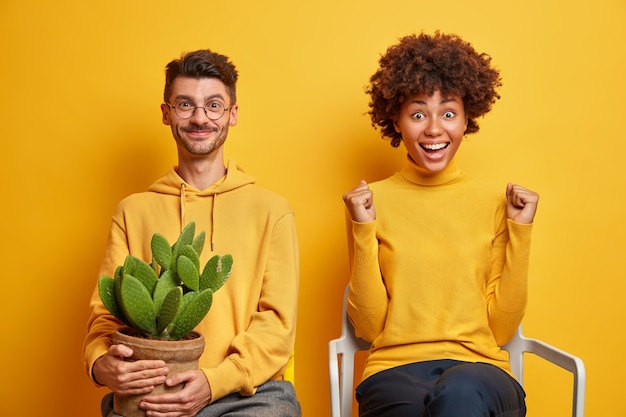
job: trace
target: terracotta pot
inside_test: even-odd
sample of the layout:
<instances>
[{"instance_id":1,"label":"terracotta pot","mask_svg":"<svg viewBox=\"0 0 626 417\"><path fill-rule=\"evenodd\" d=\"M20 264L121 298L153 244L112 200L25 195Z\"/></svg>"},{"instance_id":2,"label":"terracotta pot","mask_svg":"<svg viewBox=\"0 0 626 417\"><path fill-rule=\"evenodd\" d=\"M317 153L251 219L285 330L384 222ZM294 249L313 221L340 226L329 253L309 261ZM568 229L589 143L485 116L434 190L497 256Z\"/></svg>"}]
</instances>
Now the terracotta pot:
<instances>
[{"instance_id":1,"label":"terracotta pot","mask_svg":"<svg viewBox=\"0 0 626 417\"><path fill-rule=\"evenodd\" d=\"M165 361L170 371L170 375L198 368L198 360L204 349L204 338L201 334L194 332L183 340L174 341L150 339L136 336L137 332L129 328L123 328L112 334L112 344L125 344L133 349L133 357L126 359L130 361L145 359L159 359ZM125 396L114 394L114 412L125 417L145 417L145 412L138 407L139 403L144 395ZM168 387L162 384L155 387L151 394L155 394L178 391L183 388L183 384L173 387Z\"/></svg>"}]
</instances>

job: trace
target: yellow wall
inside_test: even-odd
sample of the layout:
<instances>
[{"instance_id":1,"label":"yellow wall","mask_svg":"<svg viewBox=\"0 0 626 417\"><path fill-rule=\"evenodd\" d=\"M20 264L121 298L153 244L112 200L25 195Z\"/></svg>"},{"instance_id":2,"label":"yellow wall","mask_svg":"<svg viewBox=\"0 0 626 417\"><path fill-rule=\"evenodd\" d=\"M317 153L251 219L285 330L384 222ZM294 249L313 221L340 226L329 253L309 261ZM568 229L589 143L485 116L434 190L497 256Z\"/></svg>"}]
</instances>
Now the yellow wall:
<instances>
[{"instance_id":1,"label":"yellow wall","mask_svg":"<svg viewBox=\"0 0 626 417\"><path fill-rule=\"evenodd\" d=\"M226 151L266 186L287 196L297 213L302 261L302 274L297 347L297 387L305 417L328 416L327 342L339 334L339 310L347 269L341 194L362 178L372 181L392 173L401 165L403 150L391 148L369 125L364 87L381 53L400 36L423 29L455 32L490 54L504 77L503 97L482 123L482 130L461 147L461 166L480 177L517 181L542 193L534 237L526 331L584 358L588 369L588 416L619 415L623 396L615 375L626 373L621 354L625 308L624 238L626 234L623 114L626 91L625 75L626 3L622 0L505 2L498 0L428 2L388 0L250 1L36 1L1 0L0 5L2 112L5 121L0 144L2 179L2 295L0 305L3 378L0 405L0 416L96 416L102 391L92 387L81 368L81 345L87 317L87 300L93 286L112 211L123 195L144 189L176 161L173 142L159 118L164 64L184 51L207 47L229 55L239 67L240 124L231 131ZM569 377L530 360L527 378L529 417L567 416Z\"/></svg>"}]
</instances>

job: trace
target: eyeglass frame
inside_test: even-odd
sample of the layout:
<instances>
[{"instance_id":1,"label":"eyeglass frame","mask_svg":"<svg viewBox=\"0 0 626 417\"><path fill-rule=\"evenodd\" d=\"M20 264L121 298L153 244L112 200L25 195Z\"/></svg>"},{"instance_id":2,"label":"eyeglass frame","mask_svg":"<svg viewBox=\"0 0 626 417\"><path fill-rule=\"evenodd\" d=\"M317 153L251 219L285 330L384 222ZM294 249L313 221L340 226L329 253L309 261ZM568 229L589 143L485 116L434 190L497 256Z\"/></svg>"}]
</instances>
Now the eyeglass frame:
<instances>
[{"instance_id":1,"label":"eyeglass frame","mask_svg":"<svg viewBox=\"0 0 626 417\"><path fill-rule=\"evenodd\" d=\"M177 110L177 105L172 105L168 102L165 102L165 104L175 111L176 115L182 119L186 120L191 119L194 115L196 110L199 108L203 109L206 117L212 121L216 121L222 118L226 112L233 107L223 107L223 111L221 115L217 118L213 118L209 116L210 111L206 109L209 106L198 106L192 103L193 109L188 117L184 117L179 114ZM212 101L218 103L223 106L223 104L219 101Z\"/></svg>"}]
</instances>

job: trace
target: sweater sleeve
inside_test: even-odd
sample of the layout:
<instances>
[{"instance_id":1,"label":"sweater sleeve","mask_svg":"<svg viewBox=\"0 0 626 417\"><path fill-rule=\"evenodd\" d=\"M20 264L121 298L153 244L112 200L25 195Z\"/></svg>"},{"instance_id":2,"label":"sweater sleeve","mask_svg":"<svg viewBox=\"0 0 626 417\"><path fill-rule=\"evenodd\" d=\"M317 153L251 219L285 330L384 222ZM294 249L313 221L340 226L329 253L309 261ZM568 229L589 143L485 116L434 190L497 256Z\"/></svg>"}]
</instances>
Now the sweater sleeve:
<instances>
[{"instance_id":1,"label":"sweater sleeve","mask_svg":"<svg viewBox=\"0 0 626 417\"><path fill-rule=\"evenodd\" d=\"M97 384L92 373L93 365L96 360L107 352L111 344L111 334L123 324L112 316L101 301L96 282L90 301L90 315L87 326L87 334L83 345L84 365L86 371L89 377ZM129 252L125 232L114 217L107 241L105 252L100 269L100 275L105 275L113 277L114 272L117 265L121 265Z\"/></svg>"},{"instance_id":2,"label":"sweater sleeve","mask_svg":"<svg viewBox=\"0 0 626 417\"><path fill-rule=\"evenodd\" d=\"M372 342L383 330L386 319L388 304L388 298L379 263L378 243L376 235L376 222L360 223L348 219L348 238L351 268L350 289L348 296L347 310L350 319L355 329L356 335L368 341Z\"/></svg>"},{"instance_id":3,"label":"sweater sleeve","mask_svg":"<svg viewBox=\"0 0 626 417\"><path fill-rule=\"evenodd\" d=\"M527 291L530 247L532 224L518 224L506 218L494 242L492 267L487 289L487 300L489 320L489 324L497 342L501 346L511 340L524 315L527 301Z\"/></svg>"},{"instance_id":4,"label":"sweater sleeve","mask_svg":"<svg viewBox=\"0 0 626 417\"><path fill-rule=\"evenodd\" d=\"M273 378L281 377L294 348L299 280L299 256L294 215L290 213L282 217L273 228L266 267L263 279L263 286L257 312L251 317L248 329L236 335L232 342L229 355L214 368L202 368L211 386L212 396L211 402L237 391L242 395L249 396L255 393L258 386Z\"/></svg>"}]
</instances>

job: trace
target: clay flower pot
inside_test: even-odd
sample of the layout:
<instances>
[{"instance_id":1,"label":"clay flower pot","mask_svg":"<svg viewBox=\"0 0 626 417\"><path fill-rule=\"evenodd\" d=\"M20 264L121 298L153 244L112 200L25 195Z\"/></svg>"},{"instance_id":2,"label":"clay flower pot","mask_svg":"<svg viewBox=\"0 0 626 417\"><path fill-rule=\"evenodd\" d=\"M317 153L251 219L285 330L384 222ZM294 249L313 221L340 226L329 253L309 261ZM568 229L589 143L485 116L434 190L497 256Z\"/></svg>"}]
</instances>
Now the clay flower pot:
<instances>
[{"instance_id":1,"label":"clay flower pot","mask_svg":"<svg viewBox=\"0 0 626 417\"><path fill-rule=\"evenodd\" d=\"M151 339L139 336L137 332L130 328L121 328L112 335L112 344L123 344L133 349L133 357L126 359L131 361L143 359L157 359L165 361L170 371L170 375L198 368L198 360L204 349L204 337L196 332L192 332L187 338L175 341ZM144 395L122 396L114 393L114 412L125 417L145 417L145 412L139 408L139 403ZM151 394L156 394L177 391L183 388L183 384L173 387L168 387L163 384L156 387Z\"/></svg>"}]
</instances>

